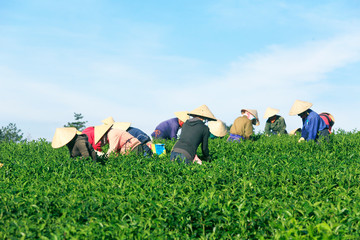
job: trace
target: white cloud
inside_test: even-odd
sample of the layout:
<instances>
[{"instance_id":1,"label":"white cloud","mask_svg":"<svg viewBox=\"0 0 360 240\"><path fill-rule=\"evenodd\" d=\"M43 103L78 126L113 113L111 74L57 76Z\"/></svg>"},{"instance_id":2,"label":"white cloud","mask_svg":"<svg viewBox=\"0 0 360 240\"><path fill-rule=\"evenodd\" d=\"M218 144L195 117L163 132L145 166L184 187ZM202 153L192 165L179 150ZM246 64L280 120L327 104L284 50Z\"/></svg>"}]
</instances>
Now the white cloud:
<instances>
[{"instance_id":1,"label":"white cloud","mask_svg":"<svg viewBox=\"0 0 360 240\"><path fill-rule=\"evenodd\" d=\"M359 100L352 102L345 102L337 108L331 106L342 98L343 93L335 90L344 88L342 79L337 82L328 82L327 77L334 71L340 69L348 64L359 64L360 56L360 34L356 33L321 41L306 43L301 46L292 48L276 47L270 47L267 52L248 55L230 64L229 71L222 77L211 80L206 84L197 85L192 83L177 90L176 95L182 97L179 103L191 110L202 104L207 104L216 116L230 125L239 114L242 108L252 108L258 110L262 125L255 129L263 130L264 124L263 114L267 106L281 109L280 114L286 118L290 130L301 125L301 121L296 117L289 117L288 112L295 100L299 99L313 102L315 111L325 111L322 109L331 109L337 115L346 115L350 108L354 107L355 102L359 103ZM336 127L350 130L356 127L355 122L350 118L345 121L339 122ZM354 98L358 99L357 92L345 91L349 94L353 94ZM165 99L171 99L173 95L167 94ZM319 96L325 98L320 100ZM173 99L168 101L175 102Z\"/></svg>"},{"instance_id":2,"label":"white cloud","mask_svg":"<svg viewBox=\"0 0 360 240\"><path fill-rule=\"evenodd\" d=\"M135 126L150 134L158 123L172 117L175 111L192 110L205 103L217 117L229 124L239 115L242 108L258 109L261 125L255 130L264 130L263 115L267 107L279 108L288 123L288 131L301 126L301 120L297 117L287 116L293 102L297 99L313 102L315 111L328 111L334 114L337 121L335 126L349 130L356 128L355 120L360 116L352 111L359 104L359 100L348 102L340 102L345 91L348 98L352 95L357 99L359 86L353 86L349 89L341 83L327 81L327 77L332 72L350 64L359 64L360 54L360 34L356 33L321 41L306 43L298 47L288 48L280 46L270 46L264 54L260 52L244 56L229 64L228 70L221 76L208 76L201 71L196 71L196 66L203 66L201 62L191 59L171 57L171 64L165 65L168 58L156 57L160 61L149 63L153 67L133 64L107 63L92 65L88 72L84 71L81 79L92 79L83 81L83 88L79 88L80 83L46 83L46 79L34 79L34 77L17 74L9 68L1 67L2 85L6 89L1 97L1 101L12 103L2 105L1 109L3 114L2 121L16 122L21 121L47 123L48 129L46 138L51 139L54 128L73 120L73 112L82 113L89 125L98 125L102 119L112 115L116 121L130 121ZM180 81L170 84L166 82L172 75L181 80L185 75L188 80L184 83ZM165 74L159 74L159 68L181 64ZM352 118L344 118L349 112L353 114ZM43 137L30 132L34 138ZM146 81L149 79L156 79L156 81Z\"/></svg>"}]
</instances>

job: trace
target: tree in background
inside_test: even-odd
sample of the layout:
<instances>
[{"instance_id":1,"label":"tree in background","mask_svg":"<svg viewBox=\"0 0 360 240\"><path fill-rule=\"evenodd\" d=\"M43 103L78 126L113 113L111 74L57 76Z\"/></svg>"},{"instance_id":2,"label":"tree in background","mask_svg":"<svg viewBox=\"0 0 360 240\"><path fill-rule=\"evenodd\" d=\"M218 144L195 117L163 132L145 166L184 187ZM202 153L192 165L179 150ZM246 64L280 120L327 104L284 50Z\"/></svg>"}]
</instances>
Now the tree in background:
<instances>
[{"instance_id":1,"label":"tree in background","mask_svg":"<svg viewBox=\"0 0 360 240\"><path fill-rule=\"evenodd\" d=\"M23 134L21 130L16 127L16 124L12 123L9 124L9 125L0 129L0 142L3 141L8 141L19 142L23 140Z\"/></svg>"},{"instance_id":2,"label":"tree in background","mask_svg":"<svg viewBox=\"0 0 360 240\"><path fill-rule=\"evenodd\" d=\"M84 118L83 117L81 113L75 113L74 111L74 115L75 121L73 122L69 122L65 125L63 126L66 127L75 127L77 130L82 131L85 129L85 124L89 121L80 121Z\"/></svg>"}]
</instances>

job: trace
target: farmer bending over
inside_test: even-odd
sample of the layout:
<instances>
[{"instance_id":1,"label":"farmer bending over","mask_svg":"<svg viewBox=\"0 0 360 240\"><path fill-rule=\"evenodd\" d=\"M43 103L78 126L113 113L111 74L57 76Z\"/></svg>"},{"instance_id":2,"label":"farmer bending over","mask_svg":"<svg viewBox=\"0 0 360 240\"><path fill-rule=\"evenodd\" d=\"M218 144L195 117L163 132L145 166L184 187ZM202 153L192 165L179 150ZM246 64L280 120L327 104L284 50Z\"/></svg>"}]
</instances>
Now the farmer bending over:
<instances>
[{"instance_id":1,"label":"farmer bending over","mask_svg":"<svg viewBox=\"0 0 360 240\"><path fill-rule=\"evenodd\" d=\"M267 119L265 127L265 134L268 135L283 134L287 134L286 127L285 119L277 114L280 110L268 107L264 115L264 119Z\"/></svg>"},{"instance_id":2,"label":"farmer bending over","mask_svg":"<svg viewBox=\"0 0 360 240\"><path fill-rule=\"evenodd\" d=\"M144 147L138 139L130 134L125 130L129 127L128 123L117 122L113 124L106 124L95 127L95 143L102 141L104 145L109 143L109 148L107 154L108 156L112 152L123 154L127 154L131 152L135 152L140 155L144 155Z\"/></svg>"},{"instance_id":3,"label":"farmer bending over","mask_svg":"<svg viewBox=\"0 0 360 240\"><path fill-rule=\"evenodd\" d=\"M222 121L218 119L217 121L212 121L208 122L208 126L210 131L210 139L221 138L223 138L228 132L226 126Z\"/></svg>"},{"instance_id":4,"label":"farmer bending over","mask_svg":"<svg viewBox=\"0 0 360 240\"><path fill-rule=\"evenodd\" d=\"M301 132L301 137L298 142L305 141L314 140L318 141L319 137L326 138L324 139L328 140L329 132L327 126L321 117L314 111L309 108L314 104L304 101L296 100L293 105L289 113L289 115L293 116L297 115L302 119L303 125Z\"/></svg>"},{"instance_id":5,"label":"farmer bending over","mask_svg":"<svg viewBox=\"0 0 360 240\"><path fill-rule=\"evenodd\" d=\"M256 126L260 125L260 122L259 122L257 110L249 109L242 109L241 112L242 116L239 117L235 119L233 124L230 129L230 135L227 141L233 141L240 142L245 139L250 139L250 138L253 133L253 125L257 125Z\"/></svg>"},{"instance_id":6,"label":"farmer bending over","mask_svg":"<svg viewBox=\"0 0 360 240\"><path fill-rule=\"evenodd\" d=\"M62 128L57 128L56 130L51 144L53 148L59 148L65 145L67 146L71 157L73 158L78 157L85 157L83 158L91 157L94 162L96 162L97 158L97 154L92 146L89 142L87 136L78 132L76 128L72 127L66 127ZM76 134L79 133L81 134Z\"/></svg>"},{"instance_id":7,"label":"farmer bending over","mask_svg":"<svg viewBox=\"0 0 360 240\"><path fill-rule=\"evenodd\" d=\"M168 140L177 138L177 134L179 130L183 125L189 118L188 113L187 111L184 111L180 112L175 112L176 117L162 122L157 126L156 127L154 131L151 135L153 139L166 139Z\"/></svg>"},{"instance_id":8,"label":"farmer bending over","mask_svg":"<svg viewBox=\"0 0 360 240\"><path fill-rule=\"evenodd\" d=\"M175 144L171 152L170 159L172 161L176 160L179 162L184 162L187 164L194 162L198 146L201 144L202 145L201 150L202 148L203 159L209 161L211 160L208 147L208 139L210 135L209 128L205 125L204 121L216 121L216 119L206 105L203 105L187 114L193 117L186 121L183 125L179 140Z\"/></svg>"}]
</instances>

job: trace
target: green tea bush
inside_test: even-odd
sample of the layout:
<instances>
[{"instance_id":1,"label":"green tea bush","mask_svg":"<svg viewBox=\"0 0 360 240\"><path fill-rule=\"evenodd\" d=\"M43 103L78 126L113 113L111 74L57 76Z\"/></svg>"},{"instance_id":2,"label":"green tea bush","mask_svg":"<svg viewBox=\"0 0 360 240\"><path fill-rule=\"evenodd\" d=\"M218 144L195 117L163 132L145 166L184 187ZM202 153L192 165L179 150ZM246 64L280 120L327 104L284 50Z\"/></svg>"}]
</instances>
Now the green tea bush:
<instances>
[{"instance_id":1,"label":"green tea bush","mask_svg":"<svg viewBox=\"0 0 360 240\"><path fill-rule=\"evenodd\" d=\"M7 239L171 239L188 239L192 238L209 239L353 239L359 238L360 194L359 184L360 174L360 134L356 132L343 132L331 136L329 141L318 144L314 142L297 142L298 138L294 136L258 136L255 141L245 141L241 143L226 142L226 139L209 139L209 146L213 161L189 165L169 161L170 153L175 141L158 141L166 144L167 157L139 157L135 155L110 155L105 164L94 163L89 159L71 159L66 148L52 149L49 143L43 140L22 143L0 142L1 163L5 164L0 170L0 239Z\"/></svg>"}]
</instances>

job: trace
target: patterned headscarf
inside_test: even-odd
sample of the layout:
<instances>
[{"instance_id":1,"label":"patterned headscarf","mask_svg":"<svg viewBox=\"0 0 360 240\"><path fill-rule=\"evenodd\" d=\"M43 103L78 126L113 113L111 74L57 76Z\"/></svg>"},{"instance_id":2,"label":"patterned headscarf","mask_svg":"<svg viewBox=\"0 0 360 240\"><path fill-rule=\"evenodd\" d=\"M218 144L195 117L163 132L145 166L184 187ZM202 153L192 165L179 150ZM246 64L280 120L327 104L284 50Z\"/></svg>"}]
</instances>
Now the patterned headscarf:
<instances>
[{"instance_id":1,"label":"patterned headscarf","mask_svg":"<svg viewBox=\"0 0 360 240\"><path fill-rule=\"evenodd\" d=\"M247 111L246 110L244 114L249 120L253 120L257 118L249 112Z\"/></svg>"}]
</instances>

